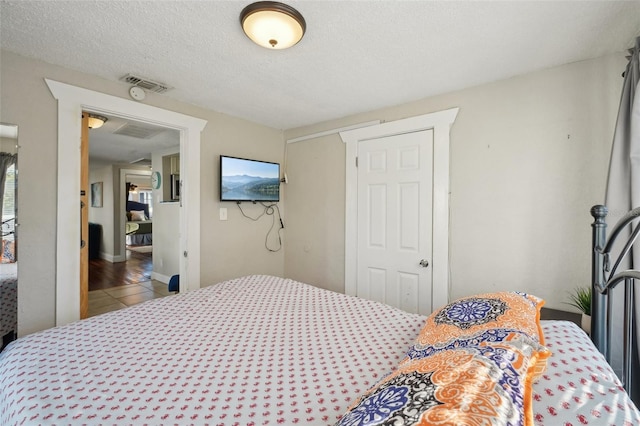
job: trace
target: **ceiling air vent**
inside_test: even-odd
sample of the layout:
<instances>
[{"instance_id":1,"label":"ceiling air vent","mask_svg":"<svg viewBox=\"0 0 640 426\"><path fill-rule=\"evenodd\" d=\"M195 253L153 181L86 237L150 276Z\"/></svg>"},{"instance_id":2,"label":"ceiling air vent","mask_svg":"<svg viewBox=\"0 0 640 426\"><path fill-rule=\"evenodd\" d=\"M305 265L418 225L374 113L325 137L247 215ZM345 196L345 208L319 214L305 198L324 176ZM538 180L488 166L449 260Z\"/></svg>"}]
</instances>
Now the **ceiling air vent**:
<instances>
[{"instance_id":1,"label":"ceiling air vent","mask_svg":"<svg viewBox=\"0 0 640 426\"><path fill-rule=\"evenodd\" d=\"M148 164L150 165L151 163L151 159L146 158L142 157L142 158L137 159L129 162L129 164L139 164L143 165Z\"/></svg>"},{"instance_id":2,"label":"ceiling air vent","mask_svg":"<svg viewBox=\"0 0 640 426\"><path fill-rule=\"evenodd\" d=\"M164 93L173 88L165 84L158 82L142 77L131 74L127 74L119 80L139 87L140 87L148 91L156 93Z\"/></svg>"},{"instance_id":3,"label":"ceiling air vent","mask_svg":"<svg viewBox=\"0 0 640 426\"><path fill-rule=\"evenodd\" d=\"M127 123L122 126L112 133L120 135L128 136L140 139L149 139L163 131L163 128L148 128L132 124Z\"/></svg>"}]
</instances>

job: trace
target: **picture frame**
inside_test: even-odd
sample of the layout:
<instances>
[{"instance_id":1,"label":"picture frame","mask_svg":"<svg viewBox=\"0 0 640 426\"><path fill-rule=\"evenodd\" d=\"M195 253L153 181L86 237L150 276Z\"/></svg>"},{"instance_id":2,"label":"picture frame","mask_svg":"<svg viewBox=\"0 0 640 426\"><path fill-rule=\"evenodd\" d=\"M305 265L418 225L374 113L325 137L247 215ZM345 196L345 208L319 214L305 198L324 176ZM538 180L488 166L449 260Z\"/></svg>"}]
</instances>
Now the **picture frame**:
<instances>
[{"instance_id":1,"label":"picture frame","mask_svg":"<svg viewBox=\"0 0 640 426\"><path fill-rule=\"evenodd\" d=\"M103 182L97 182L91 184L91 207L95 207L99 208L103 207Z\"/></svg>"}]
</instances>

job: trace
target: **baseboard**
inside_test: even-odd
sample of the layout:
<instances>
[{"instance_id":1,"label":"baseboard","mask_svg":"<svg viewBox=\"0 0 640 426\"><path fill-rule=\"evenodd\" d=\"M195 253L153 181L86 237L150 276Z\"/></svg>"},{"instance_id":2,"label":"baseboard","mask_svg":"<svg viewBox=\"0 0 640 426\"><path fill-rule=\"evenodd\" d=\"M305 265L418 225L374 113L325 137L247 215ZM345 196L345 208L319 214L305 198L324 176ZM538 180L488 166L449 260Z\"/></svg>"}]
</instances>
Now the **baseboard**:
<instances>
[{"instance_id":1,"label":"baseboard","mask_svg":"<svg viewBox=\"0 0 640 426\"><path fill-rule=\"evenodd\" d=\"M156 272L152 272L151 276L152 280L156 280L162 282L166 284L168 284L171 277L169 276L163 275Z\"/></svg>"},{"instance_id":2,"label":"baseboard","mask_svg":"<svg viewBox=\"0 0 640 426\"><path fill-rule=\"evenodd\" d=\"M105 260L111 263L115 263L122 262L126 261L126 257L121 255L117 256L110 254L102 252L100 252L100 258Z\"/></svg>"}]
</instances>

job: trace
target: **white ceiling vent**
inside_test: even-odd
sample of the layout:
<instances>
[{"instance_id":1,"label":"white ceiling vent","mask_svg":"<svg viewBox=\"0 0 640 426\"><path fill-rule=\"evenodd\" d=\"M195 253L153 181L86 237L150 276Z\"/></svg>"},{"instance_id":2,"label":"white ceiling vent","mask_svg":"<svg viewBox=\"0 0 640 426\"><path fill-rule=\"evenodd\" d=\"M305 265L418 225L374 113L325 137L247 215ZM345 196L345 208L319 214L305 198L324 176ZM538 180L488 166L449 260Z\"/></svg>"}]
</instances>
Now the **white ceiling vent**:
<instances>
[{"instance_id":1,"label":"white ceiling vent","mask_svg":"<svg viewBox=\"0 0 640 426\"><path fill-rule=\"evenodd\" d=\"M163 131L163 128L149 128L127 123L122 126L113 132L115 134L127 136L136 138L141 139L149 139Z\"/></svg>"},{"instance_id":2,"label":"white ceiling vent","mask_svg":"<svg viewBox=\"0 0 640 426\"><path fill-rule=\"evenodd\" d=\"M163 83L158 82L142 77L131 74L128 74L119 79L122 81L142 88L148 91L156 93L164 93L169 90L174 88Z\"/></svg>"}]
</instances>

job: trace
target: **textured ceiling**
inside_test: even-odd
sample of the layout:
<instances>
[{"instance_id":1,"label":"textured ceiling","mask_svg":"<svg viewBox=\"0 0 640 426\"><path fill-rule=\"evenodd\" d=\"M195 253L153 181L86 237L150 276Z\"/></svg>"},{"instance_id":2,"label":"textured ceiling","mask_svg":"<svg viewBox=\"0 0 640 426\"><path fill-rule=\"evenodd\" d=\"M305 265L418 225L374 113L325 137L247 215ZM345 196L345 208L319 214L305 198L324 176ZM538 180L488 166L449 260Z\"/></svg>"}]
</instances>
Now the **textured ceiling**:
<instances>
[{"instance_id":1,"label":"textured ceiling","mask_svg":"<svg viewBox=\"0 0 640 426\"><path fill-rule=\"evenodd\" d=\"M600 56L629 48L640 33L640 1L521 1L499 2L473 1L289 1L306 17L307 33L298 45L284 51L270 51L253 44L243 33L239 24L239 13L250 1L176 1L1 1L0 6L0 44L3 49L116 81L127 73L134 73L175 87L163 95L280 129L287 129L410 101L558 65Z\"/></svg>"},{"instance_id":2,"label":"textured ceiling","mask_svg":"<svg viewBox=\"0 0 640 426\"><path fill-rule=\"evenodd\" d=\"M102 165L109 165L115 163L130 163L138 165L151 165L151 152L160 151L179 146L180 140L179 132L174 129L168 129L146 123L138 122L131 120L125 120L119 117L106 116L107 120L102 127L89 130L89 151L91 167L98 167ZM132 132L121 134L119 133L131 128L137 136L131 136ZM138 137L146 133L147 137Z\"/></svg>"}]
</instances>

